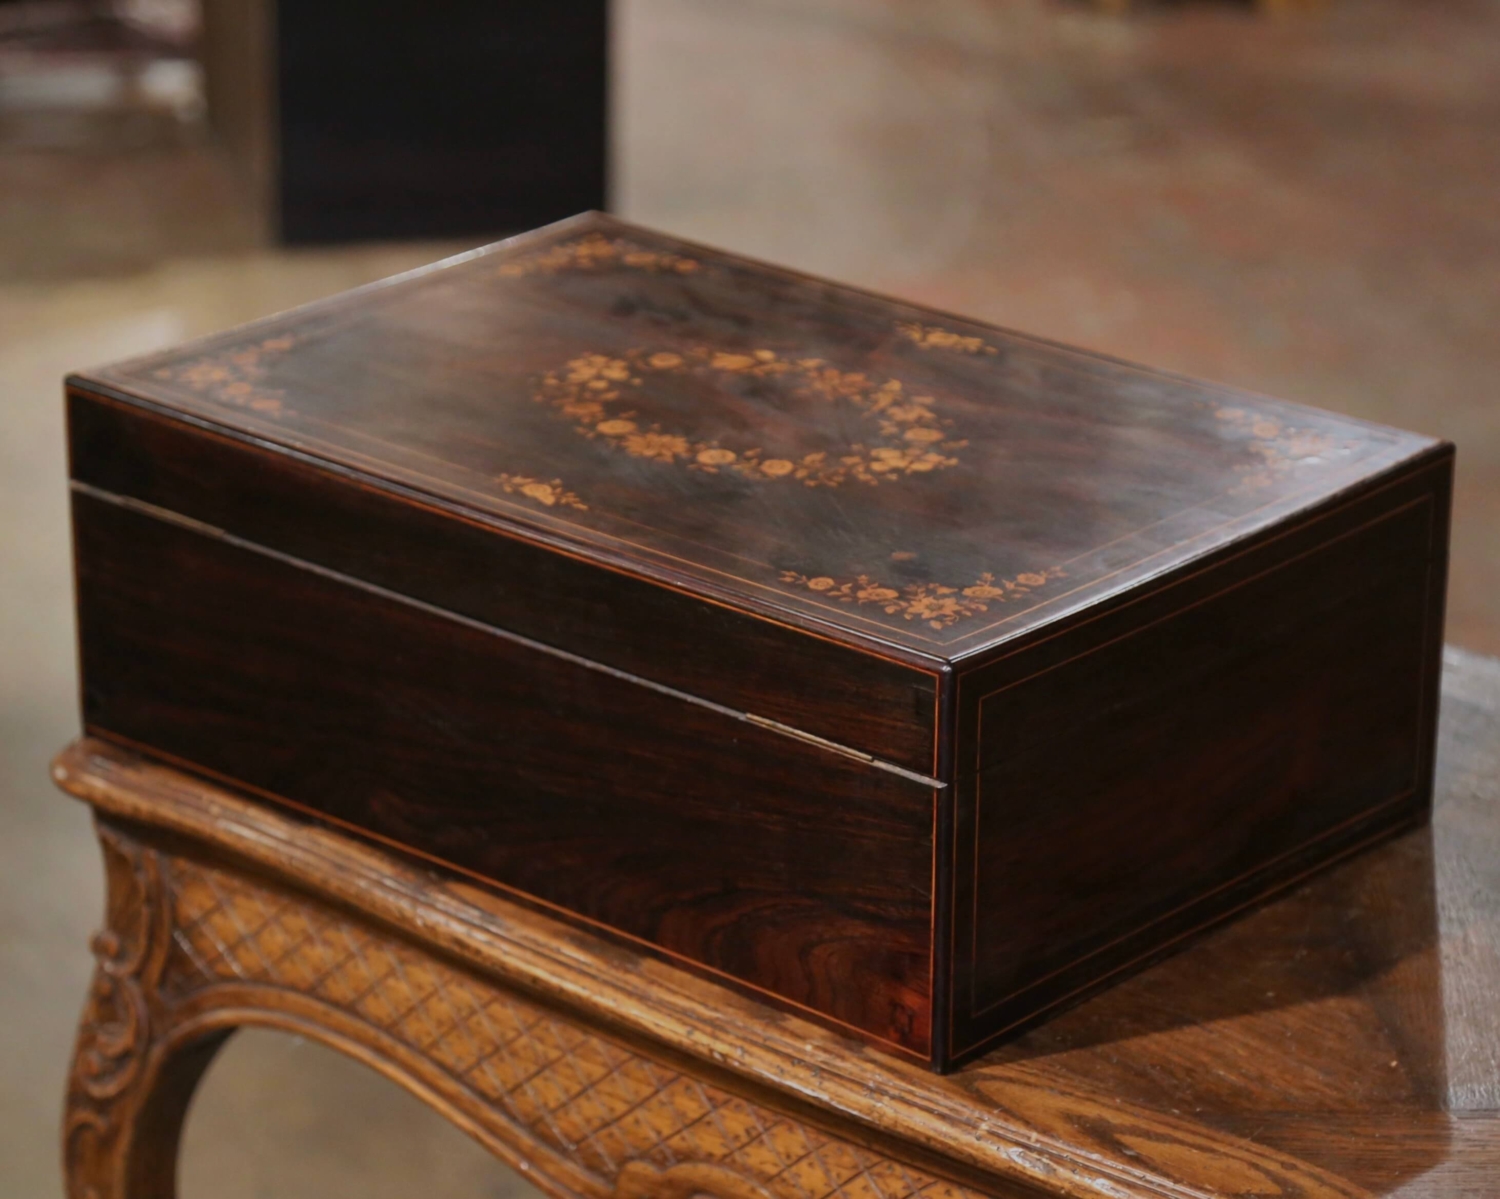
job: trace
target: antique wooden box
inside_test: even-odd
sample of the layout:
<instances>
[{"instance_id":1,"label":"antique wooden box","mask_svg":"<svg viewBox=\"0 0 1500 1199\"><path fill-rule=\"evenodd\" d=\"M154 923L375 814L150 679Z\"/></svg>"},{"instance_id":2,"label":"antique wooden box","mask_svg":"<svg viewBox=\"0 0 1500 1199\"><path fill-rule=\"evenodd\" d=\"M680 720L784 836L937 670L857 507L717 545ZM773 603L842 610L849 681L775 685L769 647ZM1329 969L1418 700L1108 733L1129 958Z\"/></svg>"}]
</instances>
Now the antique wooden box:
<instances>
[{"instance_id":1,"label":"antique wooden box","mask_svg":"<svg viewBox=\"0 0 1500 1199\"><path fill-rule=\"evenodd\" d=\"M89 731L460 871L897 1052L945 1068L1311 869L1423 817L1429 808L1452 447L1407 433L1161 374L682 243L599 215L589 215L173 351L68 380L84 721Z\"/></svg>"}]
</instances>

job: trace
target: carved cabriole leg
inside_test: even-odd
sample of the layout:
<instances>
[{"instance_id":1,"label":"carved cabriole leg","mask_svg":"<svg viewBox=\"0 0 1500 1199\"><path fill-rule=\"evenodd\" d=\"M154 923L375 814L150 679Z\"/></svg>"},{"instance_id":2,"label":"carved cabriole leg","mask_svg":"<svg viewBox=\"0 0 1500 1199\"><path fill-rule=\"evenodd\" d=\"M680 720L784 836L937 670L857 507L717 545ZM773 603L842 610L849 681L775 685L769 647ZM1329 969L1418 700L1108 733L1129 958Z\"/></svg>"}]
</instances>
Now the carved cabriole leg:
<instances>
[{"instance_id":1,"label":"carved cabriole leg","mask_svg":"<svg viewBox=\"0 0 1500 1199\"><path fill-rule=\"evenodd\" d=\"M70 1199L171 1199L175 1194L176 1155L181 1125L197 1082L231 1029L210 1030L198 1037L168 1038L157 988L167 953L171 917L158 853L101 824L99 828L108 884L107 923L91 942L97 965L80 1024L69 1083L64 1124L64 1167Z\"/></svg>"},{"instance_id":2,"label":"carved cabriole leg","mask_svg":"<svg viewBox=\"0 0 1500 1199\"><path fill-rule=\"evenodd\" d=\"M552 1195L568 1199L979 1199L976 1193L740 1096L503 988L357 915L231 866L200 860L188 849L156 849L100 821L110 883L109 928L96 939L99 967L81 1028L69 1096L66 1153L71 1199L171 1199L178 1132L194 1086L219 1046L235 1027L262 1026L307 1036L361 1061L410 1090ZM1007 1188L985 1188L991 1197L1012 1194Z\"/></svg>"}]
</instances>

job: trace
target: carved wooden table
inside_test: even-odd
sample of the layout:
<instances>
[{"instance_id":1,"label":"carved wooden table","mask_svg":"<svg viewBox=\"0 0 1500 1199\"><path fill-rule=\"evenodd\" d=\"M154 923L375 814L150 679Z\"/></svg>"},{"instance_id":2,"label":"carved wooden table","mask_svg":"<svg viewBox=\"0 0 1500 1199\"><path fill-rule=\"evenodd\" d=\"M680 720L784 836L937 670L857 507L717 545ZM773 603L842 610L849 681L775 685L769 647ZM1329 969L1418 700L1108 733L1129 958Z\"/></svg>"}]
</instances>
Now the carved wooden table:
<instances>
[{"instance_id":1,"label":"carved wooden table","mask_svg":"<svg viewBox=\"0 0 1500 1199\"><path fill-rule=\"evenodd\" d=\"M933 1076L493 896L92 740L73 745L55 764L58 784L95 807L109 881L108 925L93 942L99 965L81 1025L66 1114L66 1163L74 1199L143 1199L173 1194L178 1130L198 1077L235 1027L270 1026L321 1040L396 1079L554 1195L734 1199L958 1199L969 1196L1475 1196L1500 1194L1500 663L1448 653L1436 823L1340 867L951 1077Z\"/></svg>"}]
</instances>

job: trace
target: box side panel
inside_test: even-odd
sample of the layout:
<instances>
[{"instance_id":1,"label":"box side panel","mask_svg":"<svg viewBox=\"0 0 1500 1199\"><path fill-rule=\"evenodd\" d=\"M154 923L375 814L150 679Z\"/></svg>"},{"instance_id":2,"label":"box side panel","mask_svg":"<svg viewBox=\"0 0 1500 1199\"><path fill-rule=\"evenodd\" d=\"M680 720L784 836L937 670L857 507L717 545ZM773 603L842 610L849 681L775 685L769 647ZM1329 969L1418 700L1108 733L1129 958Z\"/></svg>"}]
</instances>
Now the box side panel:
<instances>
[{"instance_id":1,"label":"box side panel","mask_svg":"<svg viewBox=\"0 0 1500 1199\"><path fill-rule=\"evenodd\" d=\"M90 732L126 741L540 901L893 1048L925 1059L928 1053L933 787L389 595L85 494L74 494L85 722Z\"/></svg>"},{"instance_id":2,"label":"box side panel","mask_svg":"<svg viewBox=\"0 0 1500 1199\"><path fill-rule=\"evenodd\" d=\"M74 479L155 506L308 561L733 708L788 725L924 774L934 772L935 675L506 534L447 510L362 484L355 478L119 402L74 392L68 402Z\"/></svg>"},{"instance_id":3,"label":"box side panel","mask_svg":"<svg viewBox=\"0 0 1500 1199\"><path fill-rule=\"evenodd\" d=\"M957 785L957 857L954 888L954 1055L961 1056L1163 949L1165 945L1388 830L1421 819L1430 801L1451 458L1380 490L961 680L961 717L978 766Z\"/></svg>"}]
</instances>

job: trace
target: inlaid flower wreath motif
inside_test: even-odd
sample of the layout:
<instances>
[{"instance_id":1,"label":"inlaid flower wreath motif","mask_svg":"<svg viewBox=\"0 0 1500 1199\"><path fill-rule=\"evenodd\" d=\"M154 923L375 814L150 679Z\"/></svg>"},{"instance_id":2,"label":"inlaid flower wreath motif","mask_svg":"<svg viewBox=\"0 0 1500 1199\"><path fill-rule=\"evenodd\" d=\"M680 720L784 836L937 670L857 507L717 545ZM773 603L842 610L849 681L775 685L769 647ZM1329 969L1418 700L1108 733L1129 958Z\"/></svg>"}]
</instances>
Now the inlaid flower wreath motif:
<instances>
[{"instance_id":1,"label":"inlaid flower wreath motif","mask_svg":"<svg viewBox=\"0 0 1500 1199\"><path fill-rule=\"evenodd\" d=\"M921 620L937 631L986 612L991 605L1017 601L1056 580L1067 576L1061 567L1053 567L1039 572L1025 572L1008 579L1001 579L987 571L967 587L956 587L930 582L896 586L876 581L866 574L842 581L826 576L809 576L793 571L783 571L781 581L805 589L822 598L855 605L877 605L888 615L900 615L907 621Z\"/></svg>"},{"instance_id":2,"label":"inlaid flower wreath motif","mask_svg":"<svg viewBox=\"0 0 1500 1199\"><path fill-rule=\"evenodd\" d=\"M676 350L631 349L619 356L585 353L543 376L534 398L570 421L583 437L604 441L628 454L711 474L729 472L760 481L792 481L811 487L837 487L851 480L872 485L902 477L942 470L958 464L952 453L968 444L949 436L950 421L941 416L934 396L909 394L900 380L841 370L818 358L787 358L767 348L735 353L702 346ZM642 415L642 407L651 405L653 380L662 383L673 377L760 383L779 381L795 400L852 407L870 432L868 438L831 448L792 453L698 437Z\"/></svg>"}]
</instances>

